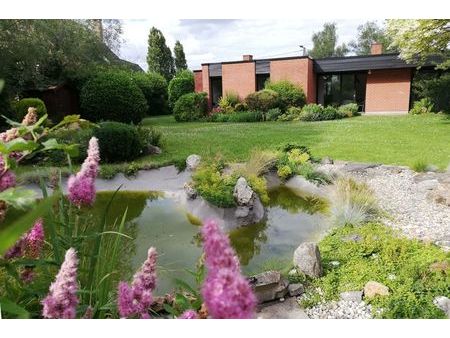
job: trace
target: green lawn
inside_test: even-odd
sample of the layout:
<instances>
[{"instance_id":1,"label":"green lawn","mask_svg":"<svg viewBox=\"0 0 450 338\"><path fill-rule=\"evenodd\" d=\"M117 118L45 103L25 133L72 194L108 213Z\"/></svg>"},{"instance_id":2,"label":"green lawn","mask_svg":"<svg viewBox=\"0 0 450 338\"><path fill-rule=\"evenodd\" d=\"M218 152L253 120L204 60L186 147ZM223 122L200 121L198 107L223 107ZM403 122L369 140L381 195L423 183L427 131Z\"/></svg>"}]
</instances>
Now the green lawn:
<instances>
[{"instance_id":1,"label":"green lawn","mask_svg":"<svg viewBox=\"0 0 450 338\"><path fill-rule=\"evenodd\" d=\"M315 156L329 156L335 159L366 162L377 162L388 164L411 165L419 160L445 168L450 164L450 118L444 115L416 116L365 116L341 120L316 122L273 122L251 123L177 123L171 115L144 119L144 124L158 127L164 133L164 153L158 157L144 158L138 162L166 163L176 160L182 160L190 154L194 153L206 156L220 153L229 161L244 161L253 148L272 149L284 142L296 142L309 146Z\"/></svg>"}]
</instances>

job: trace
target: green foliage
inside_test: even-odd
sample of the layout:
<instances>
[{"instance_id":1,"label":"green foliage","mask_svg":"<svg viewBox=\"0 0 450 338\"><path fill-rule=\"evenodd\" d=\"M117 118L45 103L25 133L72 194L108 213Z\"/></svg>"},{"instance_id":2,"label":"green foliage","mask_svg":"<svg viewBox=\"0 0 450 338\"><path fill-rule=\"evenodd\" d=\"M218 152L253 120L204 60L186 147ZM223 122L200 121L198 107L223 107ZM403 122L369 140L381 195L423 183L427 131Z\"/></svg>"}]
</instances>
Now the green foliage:
<instances>
[{"instance_id":1,"label":"green foliage","mask_svg":"<svg viewBox=\"0 0 450 338\"><path fill-rule=\"evenodd\" d=\"M319 121L324 119L324 115L323 112L324 108L322 105L318 104L308 104L303 107L299 119L303 121Z\"/></svg>"},{"instance_id":2,"label":"green foliage","mask_svg":"<svg viewBox=\"0 0 450 338\"><path fill-rule=\"evenodd\" d=\"M155 128L149 126L147 127L138 126L137 129L138 134L140 139L140 142L143 148L144 148L149 145L158 146L159 148L162 144L162 133L158 130Z\"/></svg>"},{"instance_id":3,"label":"green foliage","mask_svg":"<svg viewBox=\"0 0 450 338\"><path fill-rule=\"evenodd\" d=\"M194 187L202 198L216 206L224 208L234 207L235 203L233 195L234 187L236 182L235 178L229 175L223 175L222 172L224 165L222 161L213 161L215 162L205 163L198 167L192 176Z\"/></svg>"},{"instance_id":4,"label":"green foliage","mask_svg":"<svg viewBox=\"0 0 450 338\"><path fill-rule=\"evenodd\" d=\"M279 105L279 96L277 92L268 89L264 89L250 94L246 97L245 101L249 109L253 111L257 111L266 112L270 109L275 108Z\"/></svg>"},{"instance_id":5,"label":"green foliage","mask_svg":"<svg viewBox=\"0 0 450 338\"><path fill-rule=\"evenodd\" d=\"M358 111L358 105L355 103L347 103L349 104L342 105L338 107L338 113L342 119L343 118L357 116L361 115L360 114Z\"/></svg>"},{"instance_id":6,"label":"green foliage","mask_svg":"<svg viewBox=\"0 0 450 338\"><path fill-rule=\"evenodd\" d=\"M348 48L344 43L340 46L336 46L338 39L336 23L325 23L323 26L323 30L318 32L314 33L312 37L313 46L312 50L309 51L309 55L314 58L321 58L335 56L345 56L348 52Z\"/></svg>"},{"instance_id":7,"label":"green foliage","mask_svg":"<svg viewBox=\"0 0 450 338\"><path fill-rule=\"evenodd\" d=\"M91 79L83 86L80 96L80 104L83 118L84 117L91 121L104 121L109 120L136 124L140 122L148 110L148 106L144 95L139 87L133 81L130 76L121 71L108 71L110 72L99 73Z\"/></svg>"},{"instance_id":8,"label":"green foliage","mask_svg":"<svg viewBox=\"0 0 450 338\"><path fill-rule=\"evenodd\" d=\"M248 109L248 107L246 103L244 102L239 102L241 103L237 103L235 107L235 111L237 112L241 112L249 110Z\"/></svg>"},{"instance_id":9,"label":"green foliage","mask_svg":"<svg viewBox=\"0 0 450 338\"><path fill-rule=\"evenodd\" d=\"M417 99L427 98L433 103L435 111L442 111L450 113L450 91L447 89L450 88L450 72L445 72L441 74L435 72L431 73L424 73L418 72L414 78L412 84L414 97Z\"/></svg>"},{"instance_id":10,"label":"green foliage","mask_svg":"<svg viewBox=\"0 0 450 338\"><path fill-rule=\"evenodd\" d=\"M171 80L175 73L175 66L174 62L170 48L166 45L166 41L164 36L161 31L154 27L152 27L149 34L148 41L148 47L147 60L148 68L149 72L155 72L161 74L167 81Z\"/></svg>"},{"instance_id":11,"label":"green foliage","mask_svg":"<svg viewBox=\"0 0 450 338\"><path fill-rule=\"evenodd\" d=\"M263 115L261 112L257 111L248 111L246 112L239 112L232 114L228 115L228 122L233 122L237 123L244 122L258 122L263 121Z\"/></svg>"},{"instance_id":12,"label":"green foliage","mask_svg":"<svg viewBox=\"0 0 450 338\"><path fill-rule=\"evenodd\" d=\"M450 254L431 244L425 244L417 240L412 240L402 237L392 229L382 225L370 223L358 227L346 226L335 229L322 240L319 244L324 270L324 277L313 281L309 289L315 301L320 301L322 297L316 293L315 288L320 288L323 292L323 299L330 300L339 298L339 294L344 291L361 290L368 281L377 281L389 287L390 295L383 297L377 297L372 300L365 299L372 305L374 315L384 318L444 318L445 314L433 304L433 299L437 296L449 296L450 272ZM361 240L355 241L348 238L358 236ZM329 263L333 261L339 261L338 267ZM377 314L377 310L384 310Z\"/></svg>"},{"instance_id":13,"label":"green foliage","mask_svg":"<svg viewBox=\"0 0 450 338\"><path fill-rule=\"evenodd\" d=\"M185 70L178 73L174 78L170 80L168 87L168 92L169 104L172 109L174 109L174 107L179 98L184 95L189 93L193 93L195 89L194 76L192 72L188 70Z\"/></svg>"},{"instance_id":14,"label":"green foliage","mask_svg":"<svg viewBox=\"0 0 450 338\"><path fill-rule=\"evenodd\" d=\"M373 43L381 43L383 48L383 53L392 52L396 50L390 47L391 41L390 37L386 33L384 27L379 27L375 21L369 21L364 24L358 26L357 40L352 40L349 44L350 50L358 55L371 55L371 47Z\"/></svg>"},{"instance_id":15,"label":"green foliage","mask_svg":"<svg viewBox=\"0 0 450 338\"><path fill-rule=\"evenodd\" d=\"M271 108L273 109L269 109L265 115L266 118L264 119L267 121L274 121L278 120L278 119L282 114L282 110L279 108Z\"/></svg>"},{"instance_id":16,"label":"green foliage","mask_svg":"<svg viewBox=\"0 0 450 338\"><path fill-rule=\"evenodd\" d=\"M190 93L182 96L177 100L173 109L174 116L177 122L195 121L205 117L207 114L208 106L207 97L206 93Z\"/></svg>"},{"instance_id":17,"label":"green foliage","mask_svg":"<svg viewBox=\"0 0 450 338\"><path fill-rule=\"evenodd\" d=\"M294 175L299 173L299 167L306 163L310 160L310 155L306 152L302 151L302 149L298 148L290 148L292 149L286 148L289 150L283 150L278 159L276 165L277 169L277 173L279 177L285 180L289 178Z\"/></svg>"},{"instance_id":18,"label":"green foliage","mask_svg":"<svg viewBox=\"0 0 450 338\"><path fill-rule=\"evenodd\" d=\"M37 98L24 98L17 102L14 102L13 106L15 114L15 119L19 121L23 121L22 120L27 113L29 107L34 107L37 111L38 117L42 117L43 115L47 114L47 110L45 104L41 99Z\"/></svg>"},{"instance_id":19,"label":"green foliage","mask_svg":"<svg viewBox=\"0 0 450 338\"><path fill-rule=\"evenodd\" d=\"M278 121L296 121L300 120L300 116L302 112L302 108L298 107L290 107L286 112L282 114L278 117Z\"/></svg>"},{"instance_id":20,"label":"green foliage","mask_svg":"<svg viewBox=\"0 0 450 338\"><path fill-rule=\"evenodd\" d=\"M132 74L133 80L138 86L141 90L145 97L148 106L147 115L152 116L169 114L168 99L168 86L167 82L163 76L157 73L150 73L134 72Z\"/></svg>"},{"instance_id":21,"label":"green foliage","mask_svg":"<svg viewBox=\"0 0 450 338\"><path fill-rule=\"evenodd\" d=\"M324 108L322 114L322 120L332 120L340 118L341 116L342 115L338 114L338 110L334 107L332 106L328 106Z\"/></svg>"},{"instance_id":22,"label":"green foliage","mask_svg":"<svg viewBox=\"0 0 450 338\"><path fill-rule=\"evenodd\" d=\"M425 172L427 171L429 167L428 163L423 160L417 160L416 163L415 161L411 167L411 169L415 171L416 172Z\"/></svg>"},{"instance_id":23,"label":"green foliage","mask_svg":"<svg viewBox=\"0 0 450 338\"><path fill-rule=\"evenodd\" d=\"M303 107L306 102L306 97L303 89L299 86L287 80L279 80L281 81L274 82L268 81L265 85L265 89L273 90L278 93L278 98L279 108L284 112L291 107Z\"/></svg>"},{"instance_id":24,"label":"green foliage","mask_svg":"<svg viewBox=\"0 0 450 338\"><path fill-rule=\"evenodd\" d=\"M232 113L236 111L236 106L241 103L241 101L237 93L232 92L228 92L223 96L221 97L218 104L222 113L228 114Z\"/></svg>"},{"instance_id":25,"label":"green foliage","mask_svg":"<svg viewBox=\"0 0 450 338\"><path fill-rule=\"evenodd\" d=\"M415 101L413 105L413 107L409 112L410 114L415 115L425 114L432 113L433 111L434 106L430 99L426 98L424 98L419 101Z\"/></svg>"},{"instance_id":26,"label":"green foliage","mask_svg":"<svg viewBox=\"0 0 450 338\"><path fill-rule=\"evenodd\" d=\"M136 158L140 155L142 147L139 134L135 127L127 124L116 122L104 122L99 124L99 128L95 130L94 135L98 138L102 162L107 163L132 160Z\"/></svg>"},{"instance_id":27,"label":"green foliage","mask_svg":"<svg viewBox=\"0 0 450 338\"><path fill-rule=\"evenodd\" d=\"M174 61L176 70L178 72L187 69L187 63L183 47L183 45L177 40L174 47L174 53L175 57Z\"/></svg>"}]
</instances>

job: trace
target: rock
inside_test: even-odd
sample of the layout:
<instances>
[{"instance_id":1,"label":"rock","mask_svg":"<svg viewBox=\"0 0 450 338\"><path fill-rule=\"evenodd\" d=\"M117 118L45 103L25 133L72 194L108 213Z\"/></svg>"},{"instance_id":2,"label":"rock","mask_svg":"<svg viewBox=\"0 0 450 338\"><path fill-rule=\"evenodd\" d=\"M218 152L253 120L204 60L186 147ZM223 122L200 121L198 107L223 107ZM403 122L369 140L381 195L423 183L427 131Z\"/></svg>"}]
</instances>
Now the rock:
<instances>
[{"instance_id":1,"label":"rock","mask_svg":"<svg viewBox=\"0 0 450 338\"><path fill-rule=\"evenodd\" d=\"M254 192L248 184L245 178L243 177L239 177L235 186L233 195L236 201L239 206L248 206L251 201L253 197L254 193Z\"/></svg>"},{"instance_id":2,"label":"rock","mask_svg":"<svg viewBox=\"0 0 450 338\"><path fill-rule=\"evenodd\" d=\"M351 241L356 242L360 242L362 241L362 237L360 235L356 234L352 234L345 236L341 238L344 242L349 242Z\"/></svg>"},{"instance_id":3,"label":"rock","mask_svg":"<svg viewBox=\"0 0 450 338\"><path fill-rule=\"evenodd\" d=\"M332 164L334 163L332 158L331 158L327 156L323 158L322 157L321 164Z\"/></svg>"},{"instance_id":4,"label":"rock","mask_svg":"<svg viewBox=\"0 0 450 338\"><path fill-rule=\"evenodd\" d=\"M192 200L196 198L198 196L198 192L196 190L193 186L192 183L187 183L187 181L184 185L184 190L186 194L188 199Z\"/></svg>"},{"instance_id":5,"label":"rock","mask_svg":"<svg viewBox=\"0 0 450 338\"><path fill-rule=\"evenodd\" d=\"M368 170L366 169L375 168L381 165L380 164L374 163L346 163L344 167L342 169L347 172L362 172Z\"/></svg>"},{"instance_id":6,"label":"rock","mask_svg":"<svg viewBox=\"0 0 450 338\"><path fill-rule=\"evenodd\" d=\"M146 154L148 155L161 154L162 152L161 148L160 148L157 146L156 146L149 144L146 148Z\"/></svg>"},{"instance_id":7,"label":"rock","mask_svg":"<svg viewBox=\"0 0 450 338\"><path fill-rule=\"evenodd\" d=\"M439 183L440 182L436 179L431 179L429 180L425 180L418 183L417 186L418 191L423 192L425 192L429 190L432 190L438 187Z\"/></svg>"},{"instance_id":8,"label":"rock","mask_svg":"<svg viewBox=\"0 0 450 338\"><path fill-rule=\"evenodd\" d=\"M261 306L257 313L257 318L260 319L307 319L308 317L304 310L298 305L296 298L292 297L287 299L283 302L275 302L267 303Z\"/></svg>"},{"instance_id":9,"label":"rock","mask_svg":"<svg viewBox=\"0 0 450 338\"><path fill-rule=\"evenodd\" d=\"M302 272L306 275L311 277L316 278L321 276L323 272L321 261L320 253L317 244L309 242L305 242L300 245L295 251L293 261L294 265Z\"/></svg>"},{"instance_id":10,"label":"rock","mask_svg":"<svg viewBox=\"0 0 450 338\"><path fill-rule=\"evenodd\" d=\"M288 291L288 287L289 283L285 278L281 276L280 272L276 271L267 271L260 274L250 277L249 280L254 290L255 295L260 303L266 302L282 298L286 295Z\"/></svg>"},{"instance_id":11,"label":"rock","mask_svg":"<svg viewBox=\"0 0 450 338\"><path fill-rule=\"evenodd\" d=\"M319 186L307 180L303 176L297 175L291 178L284 183L286 187L291 189L295 192L299 192L303 195L310 195L320 197L326 197L327 193L324 186Z\"/></svg>"},{"instance_id":12,"label":"rock","mask_svg":"<svg viewBox=\"0 0 450 338\"><path fill-rule=\"evenodd\" d=\"M192 171L196 169L199 165L200 164L201 158L199 155L193 154L191 155L189 155L186 160L186 169Z\"/></svg>"},{"instance_id":13,"label":"rock","mask_svg":"<svg viewBox=\"0 0 450 338\"><path fill-rule=\"evenodd\" d=\"M442 204L446 206L450 206L450 184L441 184L435 189L429 192L427 196L428 199L436 203Z\"/></svg>"},{"instance_id":14,"label":"rock","mask_svg":"<svg viewBox=\"0 0 450 338\"><path fill-rule=\"evenodd\" d=\"M375 281L368 281L364 287L364 296L370 299L375 297L376 296L388 296L389 294L389 288L386 286L382 284Z\"/></svg>"},{"instance_id":15,"label":"rock","mask_svg":"<svg viewBox=\"0 0 450 338\"><path fill-rule=\"evenodd\" d=\"M345 301L347 301L359 303L362 301L363 292L361 291L350 291L346 292L342 292L340 295L340 300Z\"/></svg>"},{"instance_id":16,"label":"rock","mask_svg":"<svg viewBox=\"0 0 450 338\"><path fill-rule=\"evenodd\" d=\"M444 296L437 296L433 301L434 304L440 309L445 312L445 313L450 319L450 299Z\"/></svg>"},{"instance_id":17,"label":"rock","mask_svg":"<svg viewBox=\"0 0 450 338\"><path fill-rule=\"evenodd\" d=\"M440 261L442 262L437 262L430 265L430 271L435 272L446 272L450 270L450 263L449 263L446 261Z\"/></svg>"},{"instance_id":18,"label":"rock","mask_svg":"<svg viewBox=\"0 0 450 338\"><path fill-rule=\"evenodd\" d=\"M290 284L288 287L288 291L290 296L293 297L298 296L304 293L305 291L304 287L303 285L299 283L294 283L296 284Z\"/></svg>"}]
</instances>

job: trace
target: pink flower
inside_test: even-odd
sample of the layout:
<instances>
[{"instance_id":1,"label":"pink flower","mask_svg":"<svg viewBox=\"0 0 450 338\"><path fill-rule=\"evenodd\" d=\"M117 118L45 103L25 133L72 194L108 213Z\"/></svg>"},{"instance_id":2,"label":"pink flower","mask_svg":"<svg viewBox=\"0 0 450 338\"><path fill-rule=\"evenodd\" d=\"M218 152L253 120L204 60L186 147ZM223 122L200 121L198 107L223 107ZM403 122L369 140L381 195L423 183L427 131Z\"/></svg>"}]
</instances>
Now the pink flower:
<instances>
[{"instance_id":1,"label":"pink flower","mask_svg":"<svg viewBox=\"0 0 450 338\"><path fill-rule=\"evenodd\" d=\"M61 319L73 319L76 315L76 308L79 301L76 294L78 289L77 280L77 271L78 261L75 249L71 248L66 251L65 259L56 277L55 282L51 284L47 297L42 301L43 307L43 315L46 318Z\"/></svg>"},{"instance_id":2,"label":"pink flower","mask_svg":"<svg viewBox=\"0 0 450 338\"><path fill-rule=\"evenodd\" d=\"M213 318L220 319L235 319L254 318L256 303L256 298L247 280L241 275L240 270L239 262L231 246L228 238L220 229L218 225L215 221L207 221L202 228L203 243L205 255L205 264L208 270L207 276L202 287L202 295L209 313Z\"/></svg>"},{"instance_id":3,"label":"pink flower","mask_svg":"<svg viewBox=\"0 0 450 338\"><path fill-rule=\"evenodd\" d=\"M39 257L44 243L44 234L43 223L42 219L38 219L34 224L32 228L26 233L5 253L4 258L7 259L17 258L25 256L26 257L35 259Z\"/></svg>"},{"instance_id":4,"label":"pink flower","mask_svg":"<svg viewBox=\"0 0 450 338\"><path fill-rule=\"evenodd\" d=\"M12 187L16 186L16 177L14 173L10 170L6 170L6 173L5 170L5 163L3 158L4 157L0 155L0 192Z\"/></svg>"},{"instance_id":5,"label":"pink flower","mask_svg":"<svg viewBox=\"0 0 450 338\"><path fill-rule=\"evenodd\" d=\"M149 318L148 310L153 301L152 291L153 291L156 285L156 268L157 252L152 246L148 251L148 255L146 260L143 264L139 271L137 271L130 286L125 282L120 282L118 288L118 307L119 313L122 318L132 317L130 316L138 315L142 318Z\"/></svg>"},{"instance_id":6,"label":"pink flower","mask_svg":"<svg viewBox=\"0 0 450 338\"><path fill-rule=\"evenodd\" d=\"M199 319L198 313L193 310L187 310L177 319Z\"/></svg>"},{"instance_id":7,"label":"pink flower","mask_svg":"<svg viewBox=\"0 0 450 338\"><path fill-rule=\"evenodd\" d=\"M98 172L100 157L97 137L92 137L89 142L88 155L81 167L81 170L75 175L70 176L68 182L68 198L73 204L79 207L83 205L92 205L95 199L96 190L95 187L95 182Z\"/></svg>"}]
</instances>

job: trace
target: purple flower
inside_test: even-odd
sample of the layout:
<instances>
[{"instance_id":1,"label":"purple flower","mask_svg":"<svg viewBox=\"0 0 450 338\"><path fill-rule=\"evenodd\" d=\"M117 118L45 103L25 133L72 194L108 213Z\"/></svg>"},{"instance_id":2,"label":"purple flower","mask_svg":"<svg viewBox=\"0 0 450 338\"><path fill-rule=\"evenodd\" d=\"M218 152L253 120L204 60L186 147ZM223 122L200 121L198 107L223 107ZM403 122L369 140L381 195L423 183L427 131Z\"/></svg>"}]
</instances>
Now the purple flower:
<instances>
[{"instance_id":1,"label":"purple flower","mask_svg":"<svg viewBox=\"0 0 450 338\"><path fill-rule=\"evenodd\" d=\"M231 246L228 238L220 229L218 225L215 221L209 221L204 224L202 230L204 251L205 253L205 264L208 270L207 276L202 287L202 295L209 313L213 318L220 319L236 319L253 318L255 313L256 298L247 280L241 275L240 270L239 262Z\"/></svg>"},{"instance_id":2,"label":"purple flower","mask_svg":"<svg viewBox=\"0 0 450 338\"><path fill-rule=\"evenodd\" d=\"M61 319L73 319L76 315L76 308L79 301L76 294L78 289L77 280L77 271L78 261L75 249L69 248L66 253L64 262L63 262L54 282L50 285L49 293L46 298L42 301L43 307L43 316L46 318Z\"/></svg>"},{"instance_id":3,"label":"purple flower","mask_svg":"<svg viewBox=\"0 0 450 338\"><path fill-rule=\"evenodd\" d=\"M75 175L70 176L68 183L69 200L75 205L79 207L83 205L92 205L95 199L96 190L95 187L95 180L98 174L100 157L99 152L98 141L96 137L92 137L89 142L88 155L81 167L81 170Z\"/></svg>"},{"instance_id":4,"label":"purple flower","mask_svg":"<svg viewBox=\"0 0 450 338\"><path fill-rule=\"evenodd\" d=\"M24 256L30 258L39 258L44 242L44 234L43 223L42 219L38 219L34 224L32 228L26 233L5 253L4 258L7 259L18 258Z\"/></svg>"},{"instance_id":5,"label":"purple flower","mask_svg":"<svg viewBox=\"0 0 450 338\"><path fill-rule=\"evenodd\" d=\"M211 220L207 220L201 229L203 241L203 245L206 261L206 265L210 271L218 269L228 268L236 271L240 271L240 266L239 261L234 251L231 246L228 236L221 231L217 222Z\"/></svg>"},{"instance_id":6,"label":"purple flower","mask_svg":"<svg viewBox=\"0 0 450 338\"><path fill-rule=\"evenodd\" d=\"M142 318L149 318L148 309L153 302L152 292L156 285L156 268L157 252L152 246L148 251L148 255L146 260L141 267L139 271L137 271L130 286L125 282L120 282L118 288L118 305L119 313L122 318L132 317L130 316L138 315Z\"/></svg>"},{"instance_id":7,"label":"purple flower","mask_svg":"<svg viewBox=\"0 0 450 338\"><path fill-rule=\"evenodd\" d=\"M12 187L16 186L16 177L14 173L10 170L5 170L5 163L3 158L4 157L0 155L0 192Z\"/></svg>"},{"instance_id":8,"label":"purple flower","mask_svg":"<svg viewBox=\"0 0 450 338\"><path fill-rule=\"evenodd\" d=\"M177 319L199 319L198 313L193 310L187 310Z\"/></svg>"}]
</instances>

